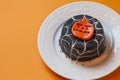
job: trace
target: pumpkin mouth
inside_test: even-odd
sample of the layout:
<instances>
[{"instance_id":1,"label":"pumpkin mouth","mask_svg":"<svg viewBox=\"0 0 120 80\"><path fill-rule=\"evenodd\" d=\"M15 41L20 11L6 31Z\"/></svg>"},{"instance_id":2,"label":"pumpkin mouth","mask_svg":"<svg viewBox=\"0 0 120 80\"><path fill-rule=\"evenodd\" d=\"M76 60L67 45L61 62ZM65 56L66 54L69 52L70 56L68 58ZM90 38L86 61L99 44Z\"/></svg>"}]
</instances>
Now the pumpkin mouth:
<instances>
[{"instance_id":1,"label":"pumpkin mouth","mask_svg":"<svg viewBox=\"0 0 120 80\"><path fill-rule=\"evenodd\" d=\"M85 40L89 40L93 37L94 33L94 28L93 24L91 24L89 20L86 18L81 20L80 20L74 23L72 27L72 32L73 36L74 36L80 39Z\"/></svg>"}]
</instances>

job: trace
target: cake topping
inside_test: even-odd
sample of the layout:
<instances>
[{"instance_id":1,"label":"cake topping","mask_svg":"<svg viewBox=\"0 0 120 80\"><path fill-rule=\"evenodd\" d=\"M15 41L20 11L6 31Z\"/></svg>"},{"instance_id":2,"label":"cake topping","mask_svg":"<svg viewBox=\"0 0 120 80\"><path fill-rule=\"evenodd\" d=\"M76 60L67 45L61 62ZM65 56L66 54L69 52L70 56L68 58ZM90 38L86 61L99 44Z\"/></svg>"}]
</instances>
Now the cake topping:
<instances>
[{"instance_id":1,"label":"cake topping","mask_svg":"<svg viewBox=\"0 0 120 80\"><path fill-rule=\"evenodd\" d=\"M88 61L92 61L90 60L96 59L103 55L106 49L107 45L106 46L106 41L104 31L104 29L101 23L100 22L100 21L93 17L88 15L75 15L77 16L73 16L73 17L68 19L62 26L61 24L62 29L61 34L59 41L59 44L62 52L69 58L74 61L83 62ZM77 35L75 33L79 34L77 36L79 37L80 34L80 40L79 38L75 38L75 36L73 34ZM90 34L91 39L89 38L86 39L86 35L88 38ZM84 39L86 40L83 40Z\"/></svg>"},{"instance_id":2,"label":"cake topping","mask_svg":"<svg viewBox=\"0 0 120 80\"><path fill-rule=\"evenodd\" d=\"M94 28L93 24L91 24L87 18L80 20L74 23L72 27L72 34L76 37L83 40L89 40L93 37L94 33Z\"/></svg>"}]
</instances>

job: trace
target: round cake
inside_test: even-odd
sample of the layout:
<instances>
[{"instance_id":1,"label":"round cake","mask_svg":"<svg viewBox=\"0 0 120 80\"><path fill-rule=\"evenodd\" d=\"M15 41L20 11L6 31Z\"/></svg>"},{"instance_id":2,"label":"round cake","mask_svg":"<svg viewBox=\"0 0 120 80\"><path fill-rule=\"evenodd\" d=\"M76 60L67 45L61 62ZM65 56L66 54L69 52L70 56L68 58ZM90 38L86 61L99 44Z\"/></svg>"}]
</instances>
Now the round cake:
<instances>
[{"instance_id":1,"label":"round cake","mask_svg":"<svg viewBox=\"0 0 120 80\"><path fill-rule=\"evenodd\" d=\"M67 20L63 25L60 38L59 40L59 44L61 49L64 54L72 60L75 61L81 62L85 62L93 60L97 58L101 57L101 55L103 55L106 49L106 41L104 33L104 30L102 25L99 20L98 20L95 18L88 15L78 15L76 16L75 16Z\"/></svg>"}]
</instances>

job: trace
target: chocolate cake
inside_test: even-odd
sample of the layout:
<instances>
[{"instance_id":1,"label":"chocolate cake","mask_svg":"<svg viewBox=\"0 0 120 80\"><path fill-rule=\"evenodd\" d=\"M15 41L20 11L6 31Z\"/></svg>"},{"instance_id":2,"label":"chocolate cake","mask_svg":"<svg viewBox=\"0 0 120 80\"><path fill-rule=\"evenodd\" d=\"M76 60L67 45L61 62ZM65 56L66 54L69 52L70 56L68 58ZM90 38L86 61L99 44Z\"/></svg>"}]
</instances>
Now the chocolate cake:
<instances>
[{"instance_id":1,"label":"chocolate cake","mask_svg":"<svg viewBox=\"0 0 120 80\"><path fill-rule=\"evenodd\" d=\"M85 61L89 61L97 58L101 56L104 52L106 48L106 42L105 38L104 31L103 27L99 20L98 20L95 18L88 15L76 15L78 16L74 16L66 21L62 27L61 35L59 40L59 44L61 49L64 54L72 60L81 62ZM72 31L73 25L77 23L76 22L84 20L87 19L89 22L94 28L93 31L94 29L93 33L94 32L90 39L85 38L87 39L85 39L79 38L74 35ZM82 34L80 35L83 37L85 37ZM85 32L86 31L82 32L85 33ZM87 34L87 31L86 32ZM89 34L89 31L88 32Z\"/></svg>"}]
</instances>

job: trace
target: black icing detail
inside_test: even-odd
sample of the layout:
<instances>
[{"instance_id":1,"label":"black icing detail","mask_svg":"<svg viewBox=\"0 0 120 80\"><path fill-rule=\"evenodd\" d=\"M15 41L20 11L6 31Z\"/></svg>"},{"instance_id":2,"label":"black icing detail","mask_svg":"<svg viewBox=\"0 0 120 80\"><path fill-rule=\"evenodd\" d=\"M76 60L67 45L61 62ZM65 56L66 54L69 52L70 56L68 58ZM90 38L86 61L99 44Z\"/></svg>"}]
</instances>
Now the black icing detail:
<instances>
[{"instance_id":1,"label":"black icing detail","mask_svg":"<svg viewBox=\"0 0 120 80\"><path fill-rule=\"evenodd\" d=\"M72 25L74 21L73 20L71 17L64 25L64 26L68 26Z\"/></svg>"},{"instance_id":2,"label":"black icing detail","mask_svg":"<svg viewBox=\"0 0 120 80\"><path fill-rule=\"evenodd\" d=\"M72 46L72 40L70 36L67 36L63 37L63 40L67 40L65 41L69 42L69 46Z\"/></svg>"},{"instance_id":3,"label":"black icing detail","mask_svg":"<svg viewBox=\"0 0 120 80\"><path fill-rule=\"evenodd\" d=\"M97 35L96 34L96 39L98 42L99 44L100 42L103 38L103 36Z\"/></svg>"},{"instance_id":4,"label":"black icing detail","mask_svg":"<svg viewBox=\"0 0 120 80\"><path fill-rule=\"evenodd\" d=\"M69 58L70 56L70 51L71 49L68 43L67 42L62 40L62 44L61 48L64 53L65 51L65 53Z\"/></svg>"},{"instance_id":5,"label":"black icing detail","mask_svg":"<svg viewBox=\"0 0 120 80\"><path fill-rule=\"evenodd\" d=\"M63 27L61 35L65 35L67 31L67 28Z\"/></svg>"},{"instance_id":6,"label":"black icing detail","mask_svg":"<svg viewBox=\"0 0 120 80\"><path fill-rule=\"evenodd\" d=\"M90 19L90 23L93 24L94 22L93 18L91 21Z\"/></svg>"},{"instance_id":7,"label":"black icing detail","mask_svg":"<svg viewBox=\"0 0 120 80\"><path fill-rule=\"evenodd\" d=\"M97 29L96 34L104 34L103 30L101 29L99 30L98 31Z\"/></svg>"},{"instance_id":8,"label":"black icing detail","mask_svg":"<svg viewBox=\"0 0 120 80\"><path fill-rule=\"evenodd\" d=\"M94 18L94 20L93 18L94 22L98 22L98 20Z\"/></svg>"},{"instance_id":9,"label":"black icing detail","mask_svg":"<svg viewBox=\"0 0 120 80\"><path fill-rule=\"evenodd\" d=\"M71 56L72 60L76 60L76 56L72 55Z\"/></svg>"},{"instance_id":10,"label":"black icing detail","mask_svg":"<svg viewBox=\"0 0 120 80\"><path fill-rule=\"evenodd\" d=\"M91 51L97 48L97 43L94 41L89 41L86 45L86 51Z\"/></svg>"},{"instance_id":11,"label":"black icing detail","mask_svg":"<svg viewBox=\"0 0 120 80\"><path fill-rule=\"evenodd\" d=\"M88 15L84 15L87 17L85 18L92 19L92 17Z\"/></svg>"},{"instance_id":12,"label":"black icing detail","mask_svg":"<svg viewBox=\"0 0 120 80\"><path fill-rule=\"evenodd\" d=\"M71 28L71 26L68 30L67 34L71 34L72 33Z\"/></svg>"},{"instance_id":13,"label":"black icing detail","mask_svg":"<svg viewBox=\"0 0 120 80\"><path fill-rule=\"evenodd\" d=\"M99 53L102 53L105 51L105 45L103 40L99 46ZM101 55L102 54L100 54L100 55Z\"/></svg>"},{"instance_id":14,"label":"black icing detail","mask_svg":"<svg viewBox=\"0 0 120 80\"><path fill-rule=\"evenodd\" d=\"M104 34L104 30L101 23L97 19L92 17L88 15L76 15L78 16L73 16L73 18L71 18L68 20L67 20L63 26L60 39L59 38L59 42L61 49L65 55L69 57L70 59L80 61L88 61L96 58L103 54L105 50L106 46L105 38ZM77 21L75 20L80 20L84 18L88 18L91 24L93 24L95 29L94 34L91 40L85 41L77 38L73 36L71 31L72 25ZM69 28L66 28L67 27ZM62 40L63 39L65 40Z\"/></svg>"},{"instance_id":15,"label":"black icing detail","mask_svg":"<svg viewBox=\"0 0 120 80\"><path fill-rule=\"evenodd\" d=\"M90 52L86 52L86 53L81 56L83 57L78 58L78 61L88 61L88 59L91 60L93 59L93 56L96 57L99 55L96 53L97 50L91 52L95 54L93 55L89 55L92 53Z\"/></svg>"},{"instance_id":16,"label":"black icing detail","mask_svg":"<svg viewBox=\"0 0 120 80\"><path fill-rule=\"evenodd\" d=\"M99 22L98 22L96 27L98 28L102 28L102 24Z\"/></svg>"},{"instance_id":17,"label":"black icing detail","mask_svg":"<svg viewBox=\"0 0 120 80\"><path fill-rule=\"evenodd\" d=\"M72 49L71 54L72 52L75 56L79 56L79 53L76 51L78 50Z\"/></svg>"},{"instance_id":18,"label":"black icing detail","mask_svg":"<svg viewBox=\"0 0 120 80\"><path fill-rule=\"evenodd\" d=\"M83 52L84 48L84 44L82 43L77 43L74 45L74 49L75 47L81 54Z\"/></svg>"},{"instance_id":19,"label":"black icing detail","mask_svg":"<svg viewBox=\"0 0 120 80\"><path fill-rule=\"evenodd\" d=\"M73 17L78 20L83 19L84 15L78 15L76 16Z\"/></svg>"}]
</instances>

